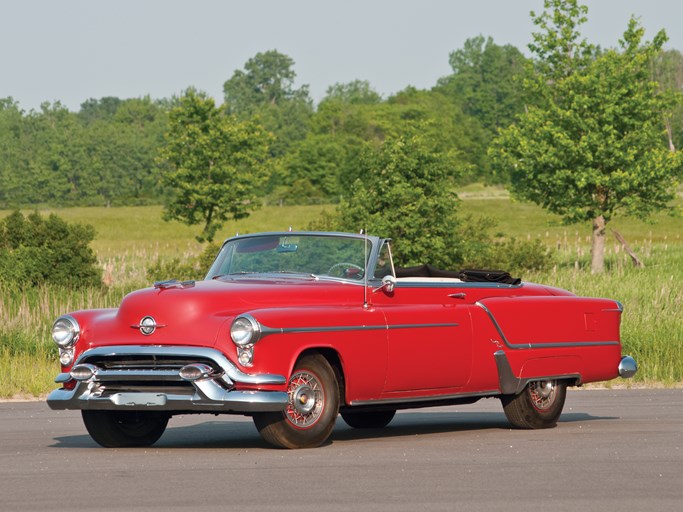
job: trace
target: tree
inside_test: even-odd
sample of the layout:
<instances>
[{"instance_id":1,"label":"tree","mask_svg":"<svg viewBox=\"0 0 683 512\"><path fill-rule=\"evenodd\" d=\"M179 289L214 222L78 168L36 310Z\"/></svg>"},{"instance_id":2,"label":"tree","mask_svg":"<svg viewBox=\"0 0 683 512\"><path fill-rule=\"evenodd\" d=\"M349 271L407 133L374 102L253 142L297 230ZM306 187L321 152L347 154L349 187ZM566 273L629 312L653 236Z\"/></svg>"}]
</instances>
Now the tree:
<instances>
[{"instance_id":1,"label":"tree","mask_svg":"<svg viewBox=\"0 0 683 512\"><path fill-rule=\"evenodd\" d=\"M660 85L663 90L671 92L679 96L683 94L683 55L679 50L672 49L667 51L662 50L654 61L653 66L653 78ZM675 151L676 147L680 147L683 142L683 101L679 100L665 118L665 125L667 134L667 138L670 150Z\"/></svg>"},{"instance_id":2,"label":"tree","mask_svg":"<svg viewBox=\"0 0 683 512\"><path fill-rule=\"evenodd\" d=\"M394 239L394 253L397 263L404 266L428 263L449 268L463 259L462 247L458 238L459 222L456 216L457 197L452 191L452 161L457 155L430 151L418 134L411 137L400 137L388 139L378 148L367 144L358 163L363 179L355 182L337 210L338 217L333 221L338 229L357 232L361 229Z\"/></svg>"},{"instance_id":3,"label":"tree","mask_svg":"<svg viewBox=\"0 0 683 512\"><path fill-rule=\"evenodd\" d=\"M21 143L23 123L23 114L18 105L12 98L0 98L0 205L5 207L12 201L18 204L19 189L21 185L21 177L26 167L21 165Z\"/></svg>"},{"instance_id":4,"label":"tree","mask_svg":"<svg viewBox=\"0 0 683 512\"><path fill-rule=\"evenodd\" d=\"M591 270L595 273L603 272L606 225L615 214L622 213L643 218L655 211L665 209L674 196L678 170L682 164L681 154L669 151L664 139L664 114L671 109L671 97L661 92L651 78L651 64L666 39L664 32L658 33L652 42L643 42L643 30L634 19L630 20L619 49L599 53L584 41L580 41L577 28L585 19L585 7L577 5L576 0L546 0L545 8L552 11L534 18L534 23L545 30L534 35L534 44L530 46L536 57L536 74L525 83L535 101L514 125L502 131L490 151L496 169L511 174L511 190L516 197L534 202L564 218L568 222L593 221Z\"/></svg>"},{"instance_id":5,"label":"tree","mask_svg":"<svg viewBox=\"0 0 683 512\"><path fill-rule=\"evenodd\" d=\"M252 121L240 121L215 106L214 100L201 93L189 88L180 99L179 105L170 112L168 130L165 137L166 145L161 149L158 161L164 168L162 181L174 191L174 197L165 207L163 218L179 220L190 225L204 223L202 234L196 238L201 242L213 240L216 232L226 220L248 217L250 211L258 206L256 198L268 171L268 145L271 138L262 127Z\"/></svg>"},{"instance_id":6,"label":"tree","mask_svg":"<svg viewBox=\"0 0 683 512\"><path fill-rule=\"evenodd\" d=\"M301 140L305 137L313 110L312 101L309 96L308 86L304 85L297 89L293 86L296 75L293 69L294 62L290 57L275 50L271 50L258 54L247 61L243 70L236 70L224 84L224 99L229 112L244 120L258 117L263 126L276 136L271 148L271 153L275 156L283 156L294 142Z\"/></svg>"},{"instance_id":7,"label":"tree","mask_svg":"<svg viewBox=\"0 0 683 512\"><path fill-rule=\"evenodd\" d=\"M449 62L454 73L439 80L437 89L461 104L464 112L478 119L493 139L497 129L507 127L524 108L522 80L527 58L513 45L496 45L492 38L480 35L465 41L463 48L450 53Z\"/></svg>"},{"instance_id":8,"label":"tree","mask_svg":"<svg viewBox=\"0 0 683 512\"><path fill-rule=\"evenodd\" d=\"M329 100L342 102L348 104L379 104L382 100L382 96L373 89L368 81L360 80L354 80L347 83L336 83L329 87L326 92L326 96L323 101Z\"/></svg>"}]
</instances>

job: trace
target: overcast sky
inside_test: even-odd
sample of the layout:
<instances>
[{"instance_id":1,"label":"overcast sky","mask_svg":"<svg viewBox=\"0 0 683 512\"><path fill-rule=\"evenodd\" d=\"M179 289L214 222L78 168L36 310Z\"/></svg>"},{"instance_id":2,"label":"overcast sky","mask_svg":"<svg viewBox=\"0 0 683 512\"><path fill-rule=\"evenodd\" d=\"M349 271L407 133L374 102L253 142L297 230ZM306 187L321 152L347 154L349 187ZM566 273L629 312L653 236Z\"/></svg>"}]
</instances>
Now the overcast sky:
<instances>
[{"instance_id":1,"label":"overcast sky","mask_svg":"<svg viewBox=\"0 0 683 512\"><path fill-rule=\"evenodd\" d=\"M449 74L448 53L461 47L466 39L480 34L492 37L497 44L512 44L527 53L533 27L528 11L542 11L543 0L240 0L115 0L0 0L0 98L12 96L24 110L37 109L43 101L58 101L76 111L84 100L106 96L163 98L177 94L192 85L222 101L222 84L255 53L275 49L294 58L298 85L309 84L313 100L320 101L329 85L356 79L368 80L374 89L385 96L411 86L430 89L440 77ZM649 40L663 27L670 38L667 47L683 50L683 0L588 0L589 20L582 30L589 41L605 47L616 46L632 14L639 17Z\"/></svg>"}]
</instances>

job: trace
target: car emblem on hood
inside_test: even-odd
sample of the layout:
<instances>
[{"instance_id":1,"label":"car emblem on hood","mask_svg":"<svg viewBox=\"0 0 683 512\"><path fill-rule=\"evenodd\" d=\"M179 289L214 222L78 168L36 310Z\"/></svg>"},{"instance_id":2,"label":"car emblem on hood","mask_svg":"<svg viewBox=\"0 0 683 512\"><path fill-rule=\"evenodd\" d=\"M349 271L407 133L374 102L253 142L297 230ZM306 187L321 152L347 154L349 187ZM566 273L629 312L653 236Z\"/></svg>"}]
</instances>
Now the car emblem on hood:
<instances>
[{"instance_id":1,"label":"car emblem on hood","mask_svg":"<svg viewBox=\"0 0 683 512\"><path fill-rule=\"evenodd\" d=\"M162 324L157 324L155 319L151 316L144 316L140 321L138 325L131 325L131 328L135 328L139 330L143 335L148 336L154 333L157 328L162 328L167 326Z\"/></svg>"}]
</instances>

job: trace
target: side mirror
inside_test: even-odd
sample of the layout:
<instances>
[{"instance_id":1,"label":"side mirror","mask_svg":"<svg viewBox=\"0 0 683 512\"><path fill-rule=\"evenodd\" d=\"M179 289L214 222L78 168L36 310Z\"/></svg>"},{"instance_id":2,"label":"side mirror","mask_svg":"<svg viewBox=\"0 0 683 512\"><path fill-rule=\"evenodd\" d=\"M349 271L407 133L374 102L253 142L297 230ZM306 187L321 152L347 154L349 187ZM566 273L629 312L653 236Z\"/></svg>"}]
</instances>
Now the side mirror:
<instances>
[{"instance_id":1,"label":"side mirror","mask_svg":"<svg viewBox=\"0 0 683 512\"><path fill-rule=\"evenodd\" d=\"M373 290L373 293L375 293L383 290L387 293L391 293L394 291L396 284L396 278L392 275L387 275L382 278L382 282L381 286Z\"/></svg>"}]
</instances>

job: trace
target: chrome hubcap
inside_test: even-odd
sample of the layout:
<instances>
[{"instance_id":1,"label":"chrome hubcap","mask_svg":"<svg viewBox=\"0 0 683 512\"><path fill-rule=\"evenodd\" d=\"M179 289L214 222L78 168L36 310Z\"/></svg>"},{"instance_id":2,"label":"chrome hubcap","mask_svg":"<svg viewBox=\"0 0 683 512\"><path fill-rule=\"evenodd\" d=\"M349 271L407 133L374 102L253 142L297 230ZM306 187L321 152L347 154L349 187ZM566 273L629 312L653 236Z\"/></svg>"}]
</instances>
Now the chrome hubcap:
<instances>
[{"instance_id":1,"label":"chrome hubcap","mask_svg":"<svg viewBox=\"0 0 683 512\"><path fill-rule=\"evenodd\" d=\"M299 428L308 428L312 426L319 420L323 410L324 404L324 392L317 377L312 373L305 371L301 371L294 374L290 380L288 391L289 397L289 403L285 411L286 418L295 426Z\"/></svg>"},{"instance_id":2,"label":"chrome hubcap","mask_svg":"<svg viewBox=\"0 0 683 512\"><path fill-rule=\"evenodd\" d=\"M551 407L555 401L556 391L556 381L534 381L529 383L529 391L532 403L538 410L545 410Z\"/></svg>"}]
</instances>

